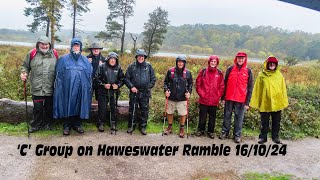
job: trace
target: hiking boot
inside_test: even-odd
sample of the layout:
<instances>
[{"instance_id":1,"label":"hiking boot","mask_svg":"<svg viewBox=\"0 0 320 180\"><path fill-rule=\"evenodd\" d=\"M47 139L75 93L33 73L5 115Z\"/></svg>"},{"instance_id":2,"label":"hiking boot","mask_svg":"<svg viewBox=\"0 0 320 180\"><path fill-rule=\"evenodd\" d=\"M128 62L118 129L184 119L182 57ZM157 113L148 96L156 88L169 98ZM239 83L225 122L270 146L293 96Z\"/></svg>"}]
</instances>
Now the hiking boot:
<instances>
[{"instance_id":1,"label":"hiking boot","mask_svg":"<svg viewBox=\"0 0 320 180\"><path fill-rule=\"evenodd\" d=\"M195 134L195 136L199 137L205 134L203 131L197 131Z\"/></svg>"},{"instance_id":2,"label":"hiking boot","mask_svg":"<svg viewBox=\"0 0 320 180\"><path fill-rule=\"evenodd\" d=\"M113 131L117 131L116 126L117 125L113 124L111 126L111 130Z\"/></svg>"},{"instance_id":3,"label":"hiking boot","mask_svg":"<svg viewBox=\"0 0 320 180\"><path fill-rule=\"evenodd\" d=\"M167 135L172 133L172 126L168 126L164 133L164 135Z\"/></svg>"},{"instance_id":4,"label":"hiking boot","mask_svg":"<svg viewBox=\"0 0 320 180\"><path fill-rule=\"evenodd\" d=\"M282 144L279 138L276 138L272 139L273 142L277 144Z\"/></svg>"},{"instance_id":5,"label":"hiking boot","mask_svg":"<svg viewBox=\"0 0 320 180\"><path fill-rule=\"evenodd\" d=\"M38 131L40 129L37 127L32 127L27 131L30 133L32 133Z\"/></svg>"},{"instance_id":6,"label":"hiking boot","mask_svg":"<svg viewBox=\"0 0 320 180\"><path fill-rule=\"evenodd\" d=\"M132 134L132 133L134 130L133 126L132 128L131 126L129 129L128 127L127 133Z\"/></svg>"},{"instance_id":7,"label":"hiking boot","mask_svg":"<svg viewBox=\"0 0 320 180\"><path fill-rule=\"evenodd\" d=\"M240 143L241 142L241 138L237 136L234 137L234 142L236 143Z\"/></svg>"},{"instance_id":8,"label":"hiking boot","mask_svg":"<svg viewBox=\"0 0 320 180\"><path fill-rule=\"evenodd\" d=\"M208 137L212 139L214 139L214 133L208 133Z\"/></svg>"},{"instance_id":9,"label":"hiking boot","mask_svg":"<svg viewBox=\"0 0 320 180\"><path fill-rule=\"evenodd\" d=\"M83 134L84 132L83 128L79 126L75 126L77 127L73 127L74 130L80 134Z\"/></svg>"},{"instance_id":10,"label":"hiking boot","mask_svg":"<svg viewBox=\"0 0 320 180\"><path fill-rule=\"evenodd\" d=\"M267 139L265 138L259 138L258 143L259 144L263 144L267 142Z\"/></svg>"},{"instance_id":11,"label":"hiking boot","mask_svg":"<svg viewBox=\"0 0 320 180\"><path fill-rule=\"evenodd\" d=\"M99 124L98 125L98 131L100 132L104 132L105 131L104 126L104 125L105 124L101 123Z\"/></svg>"},{"instance_id":12,"label":"hiking boot","mask_svg":"<svg viewBox=\"0 0 320 180\"><path fill-rule=\"evenodd\" d=\"M146 128L144 127L143 126L140 130L141 134L143 135L147 135Z\"/></svg>"},{"instance_id":13,"label":"hiking boot","mask_svg":"<svg viewBox=\"0 0 320 180\"><path fill-rule=\"evenodd\" d=\"M184 132L184 128L180 128L180 132L179 136L180 138L184 138L185 134Z\"/></svg>"},{"instance_id":14,"label":"hiking boot","mask_svg":"<svg viewBox=\"0 0 320 180\"><path fill-rule=\"evenodd\" d=\"M226 133L221 133L221 136L220 134L219 139L223 140L229 137L228 136Z\"/></svg>"},{"instance_id":15,"label":"hiking boot","mask_svg":"<svg viewBox=\"0 0 320 180\"><path fill-rule=\"evenodd\" d=\"M69 127L65 127L63 131L63 135L69 135L70 133L70 128Z\"/></svg>"}]
</instances>

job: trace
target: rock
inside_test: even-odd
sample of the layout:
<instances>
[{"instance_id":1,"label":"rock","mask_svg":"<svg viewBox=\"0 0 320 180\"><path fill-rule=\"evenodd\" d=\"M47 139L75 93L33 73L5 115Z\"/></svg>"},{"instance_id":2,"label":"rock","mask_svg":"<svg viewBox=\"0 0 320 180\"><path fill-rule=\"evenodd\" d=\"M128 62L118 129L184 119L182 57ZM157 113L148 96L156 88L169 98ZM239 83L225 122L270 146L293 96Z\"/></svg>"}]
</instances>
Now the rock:
<instances>
[{"instance_id":1,"label":"rock","mask_svg":"<svg viewBox=\"0 0 320 180\"><path fill-rule=\"evenodd\" d=\"M26 114L26 106L25 102L21 101L14 101L6 98L2 98L1 100L0 98L0 122L13 123L11 124L19 123L27 121L25 120L29 121L32 119L32 115L33 103L31 102L27 102L27 117ZM128 118L129 114L129 101L123 100L125 101L118 101L118 105L117 110L119 120L120 119L124 119ZM91 111L91 115L90 122L96 122L98 118L98 104L95 102L93 102Z\"/></svg>"}]
</instances>

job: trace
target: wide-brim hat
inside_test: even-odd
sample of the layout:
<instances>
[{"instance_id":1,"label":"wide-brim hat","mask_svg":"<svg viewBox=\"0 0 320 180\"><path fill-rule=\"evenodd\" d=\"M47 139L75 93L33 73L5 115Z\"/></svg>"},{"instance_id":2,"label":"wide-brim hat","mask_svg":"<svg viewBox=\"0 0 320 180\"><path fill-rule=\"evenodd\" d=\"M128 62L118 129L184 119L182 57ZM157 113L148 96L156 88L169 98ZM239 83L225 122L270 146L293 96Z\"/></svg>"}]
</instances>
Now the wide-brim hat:
<instances>
[{"instance_id":1,"label":"wide-brim hat","mask_svg":"<svg viewBox=\"0 0 320 180\"><path fill-rule=\"evenodd\" d=\"M100 46L99 43L94 43L88 48L89 50L94 49L102 49L104 48Z\"/></svg>"}]
</instances>

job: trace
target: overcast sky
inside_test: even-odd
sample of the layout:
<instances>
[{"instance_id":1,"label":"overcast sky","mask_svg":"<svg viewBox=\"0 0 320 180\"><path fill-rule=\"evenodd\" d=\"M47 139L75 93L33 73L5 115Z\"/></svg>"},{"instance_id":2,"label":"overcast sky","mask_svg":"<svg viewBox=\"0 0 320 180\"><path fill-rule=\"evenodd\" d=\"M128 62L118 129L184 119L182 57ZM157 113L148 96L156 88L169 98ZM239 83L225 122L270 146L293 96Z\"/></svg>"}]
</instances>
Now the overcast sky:
<instances>
[{"instance_id":1,"label":"overcast sky","mask_svg":"<svg viewBox=\"0 0 320 180\"><path fill-rule=\"evenodd\" d=\"M194 24L198 23L205 24L229 24L249 25L252 27L256 27L260 25L278 27L291 31L300 30L313 33L320 33L320 12L286 3L275 0L136 0L134 16L129 19L127 31L130 32L139 33L143 31L143 25L149 18L148 14L153 11L156 7L160 6L169 12L170 25L176 26L186 24ZM25 18L23 10L28 4L23 0L6 0L1 3L0 10L0 28L21 29L27 29L26 25L32 23L32 17ZM83 15L81 25L78 29L99 31L105 29L106 18L109 13L107 6L107 0L92 0L92 3L89 7L91 11ZM72 29L72 18L65 11L61 23L64 29Z\"/></svg>"}]
</instances>

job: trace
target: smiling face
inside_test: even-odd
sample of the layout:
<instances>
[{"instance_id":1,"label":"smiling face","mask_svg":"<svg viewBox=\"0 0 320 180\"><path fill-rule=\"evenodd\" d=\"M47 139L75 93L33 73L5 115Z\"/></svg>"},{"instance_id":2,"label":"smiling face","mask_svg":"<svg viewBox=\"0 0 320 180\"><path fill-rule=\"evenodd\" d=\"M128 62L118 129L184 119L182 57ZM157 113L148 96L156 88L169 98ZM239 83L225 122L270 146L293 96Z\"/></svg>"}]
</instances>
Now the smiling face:
<instances>
[{"instance_id":1,"label":"smiling face","mask_svg":"<svg viewBox=\"0 0 320 180\"><path fill-rule=\"evenodd\" d=\"M236 57L237 63L238 65L242 66L243 65L245 61L245 57L243 56L238 56Z\"/></svg>"},{"instance_id":2,"label":"smiling face","mask_svg":"<svg viewBox=\"0 0 320 180\"><path fill-rule=\"evenodd\" d=\"M218 60L214 59L210 61L209 65L211 68L215 68L217 65L217 61Z\"/></svg>"},{"instance_id":3,"label":"smiling face","mask_svg":"<svg viewBox=\"0 0 320 180\"><path fill-rule=\"evenodd\" d=\"M145 59L144 55L139 55L138 54L137 59L139 63L143 63Z\"/></svg>"},{"instance_id":4,"label":"smiling face","mask_svg":"<svg viewBox=\"0 0 320 180\"><path fill-rule=\"evenodd\" d=\"M45 53L49 50L49 45L50 47L49 43L43 43L41 42L37 45L39 45L40 52L41 50L44 54Z\"/></svg>"},{"instance_id":5,"label":"smiling face","mask_svg":"<svg viewBox=\"0 0 320 180\"><path fill-rule=\"evenodd\" d=\"M272 62L270 63L268 63L268 69L271 70L275 70L277 65L275 64L277 63Z\"/></svg>"},{"instance_id":6,"label":"smiling face","mask_svg":"<svg viewBox=\"0 0 320 180\"><path fill-rule=\"evenodd\" d=\"M184 68L184 61L180 60L178 60L177 63L178 68L180 69Z\"/></svg>"},{"instance_id":7,"label":"smiling face","mask_svg":"<svg viewBox=\"0 0 320 180\"><path fill-rule=\"evenodd\" d=\"M115 66L116 64L116 58L113 57L109 59L109 65L111 66Z\"/></svg>"}]
</instances>

